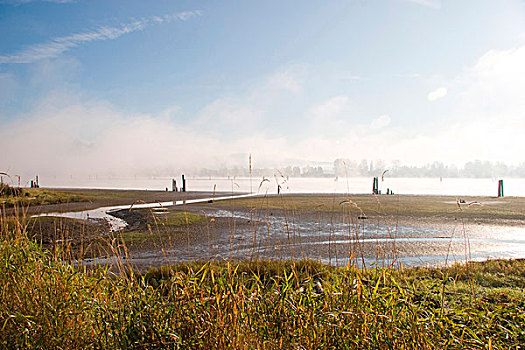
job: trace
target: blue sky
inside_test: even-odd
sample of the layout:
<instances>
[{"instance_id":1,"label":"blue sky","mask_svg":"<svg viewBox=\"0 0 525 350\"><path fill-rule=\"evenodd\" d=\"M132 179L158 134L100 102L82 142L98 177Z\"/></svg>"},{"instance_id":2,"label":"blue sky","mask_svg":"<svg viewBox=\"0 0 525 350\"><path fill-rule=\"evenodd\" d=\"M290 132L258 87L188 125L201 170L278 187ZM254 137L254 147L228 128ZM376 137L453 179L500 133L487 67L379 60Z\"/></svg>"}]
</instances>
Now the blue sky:
<instances>
[{"instance_id":1,"label":"blue sky","mask_svg":"<svg viewBox=\"0 0 525 350\"><path fill-rule=\"evenodd\" d=\"M374 159L419 164L434 161L459 164L474 159L523 163L521 135L525 134L525 1L448 1L442 0L328 1L32 1L0 0L0 149L0 170L21 173L42 172L64 174L79 172L127 174L151 171L232 165L251 152L257 165L278 167L295 160Z\"/></svg>"}]
</instances>

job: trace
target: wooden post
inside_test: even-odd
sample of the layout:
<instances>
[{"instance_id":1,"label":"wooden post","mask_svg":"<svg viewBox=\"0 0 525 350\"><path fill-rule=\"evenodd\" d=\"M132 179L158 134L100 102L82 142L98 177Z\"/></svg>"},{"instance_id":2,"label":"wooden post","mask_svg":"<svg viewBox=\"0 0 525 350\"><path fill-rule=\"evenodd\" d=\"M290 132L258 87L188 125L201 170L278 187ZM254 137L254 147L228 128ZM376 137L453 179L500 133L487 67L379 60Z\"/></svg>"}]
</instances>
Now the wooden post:
<instances>
[{"instance_id":1,"label":"wooden post","mask_svg":"<svg viewBox=\"0 0 525 350\"><path fill-rule=\"evenodd\" d=\"M175 179L172 179L172 191L173 191L177 192L177 188L176 181Z\"/></svg>"},{"instance_id":2,"label":"wooden post","mask_svg":"<svg viewBox=\"0 0 525 350\"><path fill-rule=\"evenodd\" d=\"M39 183L38 174L36 177L36 188L39 188Z\"/></svg>"},{"instance_id":3,"label":"wooden post","mask_svg":"<svg viewBox=\"0 0 525 350\"><path fill-rule=\"evenodd\" d=\"M186 192L186 181L184 175L182 175L182 192Z\"/></svg>"},{"instance_id":4,"label":"wooden post","mask_svg":"<svg viewBox=\"0 0 525 350\"><path fill-rule=\"evenodd\" d=\"M498 197L504 197L504 191L503 184L503 180L499 180L498 185Z\"/></svg>"},{"instance_id":5,"label":"wooden post","mask_svg":"<svg viewBox=\"0 0 525 350\"><path fill-rule=\"evenodd\" d=\"M379 184L378 178L379 177L374 177L373 180L373 194L379 194L379 190L378 187L379 189L378 182Z\"/></svg>"}]
</instances>

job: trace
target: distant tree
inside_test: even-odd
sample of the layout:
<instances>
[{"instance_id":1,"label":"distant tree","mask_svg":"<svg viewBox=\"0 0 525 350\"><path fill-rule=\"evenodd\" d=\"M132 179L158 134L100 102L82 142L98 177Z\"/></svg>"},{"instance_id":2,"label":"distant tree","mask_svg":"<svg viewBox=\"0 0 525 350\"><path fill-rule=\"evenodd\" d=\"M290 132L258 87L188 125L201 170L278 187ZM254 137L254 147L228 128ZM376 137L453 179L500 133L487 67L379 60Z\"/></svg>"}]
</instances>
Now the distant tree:
<instances>
[{"instance_id":1,"label":"distant tree","mask_svg":"<svg viewBox=\"0 0 525 350\"><path fill-rule=\"evenodd\" d=\"M370 170L368 165L368 161L365 159L364 159L360 161L358 168L359 174L362 176L368 176L369 174L369 170Z\"/></svg>"},{"instance_id":2,"label":"distant tree","mask_svg":"<svg viewBox=\"0 0 525 350\"><path fill-rule=\"evenodd\" d=\"M351 163L352 162L348 159L344 159L340 158L334 161L334 174L337 176L346 176L348 173L349 167Z\"/></svg>"}]
</instances>

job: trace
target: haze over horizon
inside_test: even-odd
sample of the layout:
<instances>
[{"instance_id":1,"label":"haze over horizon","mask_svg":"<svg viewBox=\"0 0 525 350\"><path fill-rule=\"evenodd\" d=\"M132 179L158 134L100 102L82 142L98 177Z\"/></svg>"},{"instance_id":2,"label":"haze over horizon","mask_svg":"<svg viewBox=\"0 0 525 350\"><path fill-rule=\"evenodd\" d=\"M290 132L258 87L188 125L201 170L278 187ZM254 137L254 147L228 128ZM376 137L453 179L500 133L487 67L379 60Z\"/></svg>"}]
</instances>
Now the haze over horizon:
<instances>
[{"instance_id":1,"label":"haze over horizon","mask_svg":"<svg viewBox=\"0 0 525 350\"><path fill-rule=\"evenodd\" d=\"M0 0L0 100L0 170L25 176L37 174L108 173L126 175L162 169L211 168L249 164L246 155L251 154L256 167L281 167L291 160L332 161L336 159L400 161L404 164L421 165L435 161L460 165L477 159L514 165L525 163L522 140L525 130L525 4L520 0L487 1L395 0L371 2L358 0L265 2L203 1L168 1Z\"/></svg>"}]
</instances>

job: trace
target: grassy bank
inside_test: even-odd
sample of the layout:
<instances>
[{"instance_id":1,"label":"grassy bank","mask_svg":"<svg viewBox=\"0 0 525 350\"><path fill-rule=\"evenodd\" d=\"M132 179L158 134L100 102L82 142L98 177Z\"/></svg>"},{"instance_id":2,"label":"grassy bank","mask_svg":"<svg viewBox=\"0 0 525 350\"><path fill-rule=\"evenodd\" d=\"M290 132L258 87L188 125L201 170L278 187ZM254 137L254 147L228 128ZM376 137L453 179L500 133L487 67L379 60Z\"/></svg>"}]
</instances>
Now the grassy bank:
<instances>
[{"instance_id":1,"label":"grassy bank","mask_svg":"<svg viewBox=\"0 0 525 350\"><path fill-rule=\"evenodd\" d=\"M438 269L376 269L336 268L309 261L264 261L191 263L152 270L139 275L123 263L113 266L112 272L106 267L87 269L64 262L60 251L46 252L27 238L22 227L8 228L3 224L0 248L0 347L7 348L225 348L401 348L480 349L517 348L525 343L525 260L483 262ZM113 249L122 253L125 247L114 241Z\"/></svg>"},{"instance_id":2,"label":"grassy bank","mask_svg":"<svg viewBox=\"0 0 525 350\"><path fill-rule=\"evenodd\" d=\"M30 188L15 188L2 184L0 187L0 205L9 208L16 206L25 207L30 206L65 203L86 202L93 198L84 194L75 193L67 191L61 191L44 189Z\"/></svg>"},{"instance_id":3,"label":"grassy bank","mask_svg":"<svg viewBox=\"0 0 525 350\"><path fill-rule=\"evenodd\" d=\"M157 244L164 243L169 243L170 238L178 239L185 238L188 228L198 225L205 227L207 220L205 216L185 211L153 211L149 209L139 209L131 212L126 210L122 211L120 217L125 219L132 228L121 233L121 237L125 244L129 247L135 244L153 243ZM165 244L166 248L170 244Z\"/></svg>"}]
</instances>

